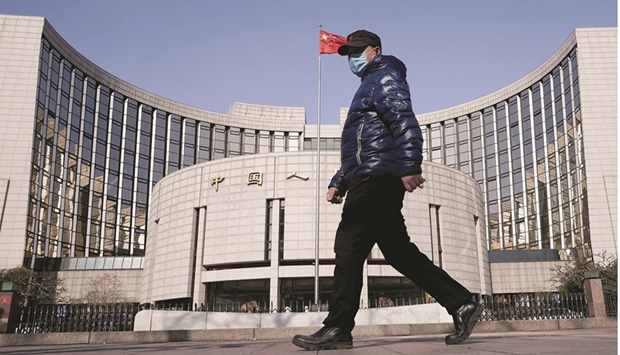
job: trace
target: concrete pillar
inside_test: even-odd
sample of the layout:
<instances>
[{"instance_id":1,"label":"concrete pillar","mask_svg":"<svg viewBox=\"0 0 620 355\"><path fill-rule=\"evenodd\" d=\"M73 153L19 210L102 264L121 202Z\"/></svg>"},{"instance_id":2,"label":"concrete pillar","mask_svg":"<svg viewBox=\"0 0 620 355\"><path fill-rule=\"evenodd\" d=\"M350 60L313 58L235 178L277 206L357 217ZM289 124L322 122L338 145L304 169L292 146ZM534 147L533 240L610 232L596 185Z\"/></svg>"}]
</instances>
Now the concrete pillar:
<instances>
[{"instance_id":1,"label":"concrete pillar","mask_svg":"<svg viewBox=\"0 0 620 355\"><path fill-rule=\"evenodd\" d=\"M363 283L361 292L360 297L360 303L362 304L358 305L362 308L370 308L370 303L368 289L368 282L369 284L368 275L368 260L365 260L363 270Z\"/></svg>"},{"instance_id":2,"label":"concrete pillar","mask_svg":"<svg viewBox=\"0 0 620 355\"><path fill-rule=\"evenodd\" d=\"M12 333L16 327L20 314L18 305L19 301L19 293L10 291L12 292L0 292L0 334L7 333ZM6 281L3 285L3 289L7 289L6 284L13 284Z\"/></svg>"},{"instance_id":3,"label":"concrete pillar","mask_svg":"<svg viewBox=\"0 0 620 355\"><path fill-rule=\"evenodd\" d=\"M206 285L202 281L202 274L204 262L204 251L205 245L204 245L206 229L207 213L207 208L203 207L197 210L198 216L198 229L196 233L196 260L194 272L194 281L192 299L194 304L199 308L203 305L206 307Z\"/></svg>"},{"instance_id":4,"label":"concrete pillar","mask_svg":"<svg viewBox=\"0 0 620 355\"><path fill-rule=\"evenodd\" d=\"M586 272L584 284L584 289L587 302L588 306L589 317L600 318L606 317L606 310L604 297L602 283L598 271L593 271L591 272Z\"/></svg>"},{"instance_id":5,"label":"concrete pillar","mask_svg":"<svg viewBox=\"0 0 620 355\"><path fill-rule=\"evenodd\" d=\"M269 305L268 306L270 312L274 310L282 311L281 306L279 303L280 294L279 287L279 265L280 243L279 237L280 215L280 211L283 200L279 199L275 199L272 206L271 215L272 218L270 235L271 241L271 251L270 255L271 263L270 269L271 268Z\"/></svg>"}]
</instances>

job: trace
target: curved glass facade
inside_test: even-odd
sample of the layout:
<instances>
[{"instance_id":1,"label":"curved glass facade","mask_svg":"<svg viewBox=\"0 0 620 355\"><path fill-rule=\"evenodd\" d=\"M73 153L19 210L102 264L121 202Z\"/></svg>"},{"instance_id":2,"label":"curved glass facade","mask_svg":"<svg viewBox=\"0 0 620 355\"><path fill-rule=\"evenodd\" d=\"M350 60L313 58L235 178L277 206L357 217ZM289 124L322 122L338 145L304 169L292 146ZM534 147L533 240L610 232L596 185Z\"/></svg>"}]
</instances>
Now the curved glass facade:
<instances>
[{"instance_id":1,"label":"curved glass facade","mask_svg":"<svg viewBox=\"0 0 620 355\"><path fill-rule=\"evenodd\" d=\"M299 131L253 129L207 121L203 118L188 117L140 102L98 82L61 55L44 36L41 41L29 201L25 261L26 265L41 257L144 256L150 195L153 186L163 177L185 167L208 161L243 155L316 149L318 140ZM487 250L552 249L590 253L590 232L577 55L579 49L575 46L544 75L533 81L522 91L485 107L454 117L436 119L423 125L425 159L458 169L472 176L482 189L486 214ZM321 137L321 149L338 149L339 136Z\"/></svg>"},{"instance_id":2,"label":"curved glass facade","mask_svg":"<svg viewBox=\"0 0 620 355\"><path fill-rule=\"evenodd\" d=\"M300 150L302 132L260 130L216 124L190 117L186 117L141 103L97 82L65 58L43 37L41 45L29 201L25 261L27 265L39 258L144 255L147 230L148 207L152 188L161 178L179 169L199 163L229 157L251 154Z\"/></svg>"},{"instance_id":3,"label":"curved glass facade","mask_svg":"<svg viewBox=\"0 0 620 355\"><path fill-rule=\"evenodd\" d=\"M579 252L589 252L590 241L584 152L580 108L577 46L556 67L525 90L483 109L464 115L425 125L423 131L425 138L424 159L453 167L471 175L482 187L487 218L486 222L487 248L491 250L535 249L575 249Z\"/></svg>"}]
</instances>

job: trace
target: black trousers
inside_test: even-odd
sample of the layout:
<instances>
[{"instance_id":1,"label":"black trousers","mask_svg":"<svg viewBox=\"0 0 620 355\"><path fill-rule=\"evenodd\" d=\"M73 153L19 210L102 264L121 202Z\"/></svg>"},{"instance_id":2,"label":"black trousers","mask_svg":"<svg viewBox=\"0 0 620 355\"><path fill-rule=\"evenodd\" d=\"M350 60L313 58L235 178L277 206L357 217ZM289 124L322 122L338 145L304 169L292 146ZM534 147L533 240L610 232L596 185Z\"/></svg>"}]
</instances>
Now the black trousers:
<instances>
[{"instance_id":1,"label":"black trousers","mask_svg":"<svg viewBox=\"0 0 620 355\"><path fill-rule=\"evenodd\" d=\"M373 246L377 243L386 259L394 268L428 293L451 314L473 296L468 290L437 266L410 241L401 211L405 191L401 178L393 176L363 176L352 180L345 202L341 221L336 233L334 250L336 255L333 285L333 294L328 316L323 322L325 326L337 326L351 331L355 325L354 319L360 304L360 297L363 281L363 265Z\"/></svg>"}]
</instances>

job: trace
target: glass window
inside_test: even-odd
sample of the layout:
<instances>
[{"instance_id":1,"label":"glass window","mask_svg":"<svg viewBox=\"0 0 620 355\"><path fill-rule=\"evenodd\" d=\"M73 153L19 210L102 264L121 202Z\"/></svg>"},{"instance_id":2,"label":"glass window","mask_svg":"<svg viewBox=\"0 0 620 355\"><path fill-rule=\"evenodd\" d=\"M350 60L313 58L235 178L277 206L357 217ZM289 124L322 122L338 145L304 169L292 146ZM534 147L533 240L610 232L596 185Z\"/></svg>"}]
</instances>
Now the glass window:
<instances>
[{"instance_id":1,"label":"glass window","mask_svg":"<svg viewBox=\"0 0 620 355\"><path fill-rule=\"evenodd\" d=\"M144 258L140 257L133 257L132 260L132 264L131 268L134 269L141 269L142 267L142 262Z\"/></svg>"},{"instance_id":2,"label":"glass window","mask_svg":"<svg viewBox=\"0 0 620 355\"><path fill-rule=\"evenodd\" d=\"M256 132L253 130L245 130L244 132L243 143L243 153L244 155L251 154L255 154L256 152Z\"/></svg>"},{"instance_id":3,"label":"glass window","mask_svg":"<svg viewBox=\"0 0 620 355\"><path fill-rule=\"evenodd\" d=\"M98 139L107 140L108 130L108 119L110 100L110 94L109 89L103 86L100 86L99 89L98 114L97 127L97 131L96 135Z\"/></svg>"},{"instance_id":4,"label":"glass window","mask_svg":"<svg viewBox=\"0 0 620 355\"><path fill-rule=\"evenodd\" d=\"M278 238L279 242L279 259L282 260L284 259L284 241L285 213L285 199L279 199L280 202L279 215Z\"/></svg>"},{"instance_id":5,"label":"glass window","mask_svg":"<svg viewBox=\"0 0 620 355\"><path fill-rule=\"evenodd\" d=\"M83 84L84 76L83 74L79 69L75 68L74 71L73 84L72 86L73 90L72 97L74 102L79 104L80 105L81 105L82 99L82 93L84 82Z\"/></svg>"},{"instance_id":6,"label":"glass window","mask_svg":"<svg viewBox=\"0 0 620 355\"><path fill-rule=\"evenodd\" d=\"M140 130L139 134L140 136L139 140L140 144L138 148L138 153L146 157L150 156L151 148L151 133L153 125L152 109L149 107L141 104L140 125Z\"/></svg>"},{"instance_id":7,"label":"glass window","mask_svg":"<svg viewBox=\"0 0 620 355\"><path fill-rule=\"evenodd\" d=\"M274 132L273 137L273 142L274 140L273 147L273 152L284 152L285 150L285 139L284 132Z\"/></svg>"},{"instance_id":8,"label":"glass window","mask_svg":"<svg viewBox=\"0 0 620 355\"><path fill-rule=\"evenodd\" d=\"M428 160L429 145L429 141L428 136L427 134L428 130L426 125L420 127L421 130L421 134L423 138L422 153L423 160Z\"/></svg>"},{"instance_id":9,"label":"glass window","mask_svg":"<svg viewBox=\"0 0 620 355\"><path fill-rule=\"evenodd\" d=\"M115 200L109 198L107 201L107 205L105 215L106 221L106 225L104 238L103 245L103 251L104 255L115 255L115 246L116 232L117 204Z\"/></svg>"},{"instance_id":10,"label":"glass window","mask_svg":"<svg viewBox=\"0 0 620 355\"><path fill-rule=\"evenodd\" d=\"M445 164L451 167L455 167L457 159L456 154L456 146L457 140L456 129L454 120L445 121L444 130L445 157Z\"/></svg>"},{"instance_id":11,"label":"glass window","mask_svg":"<svg viewBox=\"0 0 620 355\"><path fill-rule=\"evenodd\" d=\"M304 278L280 278L280 289L279 291L281 308L285 309L288 307L293 312L303 312L306 308L310 309L314 303L314 297L315 279L310 277ZM319 289L320 293L319 298L319 303L325 305L329 303L333 289L333 278L329 277L319 277ZM325 311L328 309L320 309Z\"/></svg>"},{"instance_id":12,"label":"glass window","mask_svg":"<svg viewBox=\"0 0 620 355\"><path fill-rule=\"evenodd\" d=\"M241 155L241 129L236 127L230 127L229 131L228 148L228 155L231 156L237 156Z\"/></svg>"},{"instance_id":13,"label":"glass window","mask_svg":"<svg viewBox=\"0 0 620 355\"><path fill-rule=\"evenodd\" d=\"M134 187L133 182L133 176L131 175L127 175L123 174L122 179L122 187L121 198L126 201L131 201L132 199ZM127 212L129 213L129 209Z\"/></svg>"},{"instance_id":14,"label":"glass window","mask_svg":"<svg viewBox=\"0 0 620 355\"><path fill-rule=\"evenodd\" d=\"M316 138L304 138L304 150L316 150L318 146L317 141L318 143L318 139Z\"/></svg>"},{"instance_id":15,"label":"glass window","mask_svg":"<svg viewBox=\"0 0 620 355\"><path fill-rule=\"evenodd\" d=\"M183 153L183 166L185 167L194 165L196 161L196 147L197 143L196 128L196 121L192 119L187 119L187 118L183 120L185 125L184 130L184 140L183 144L184 148Z\"/></svg>"},{"instance_id":16,"label":"glass window","mask_svg":"<svg viewBox=\"0 0 620 355\"><path fill-rule=\"evenodd\" d=\"M221 159L225 157L226 141L226 127L221 125L214 125L213 151L213 160Z\"/></svg>"},{"instance_id":17,"label":"glass window","mask_svg":"<svg viewBox=\"0 0 620 355\"><path fill-rule=\"evenodd\" d=\"M92 137L87 136L83 136L82 143L81 158L86 161L91 161L92 159L93 141Z\"/></svg>"},{"instance_id":18,"label":"glass window","mask_svg":"<svg viewBox=\"0 0 620 355\"><path fill-rule=\"evenodd\" d=\"M270 143L270 132L268 131L259 131L259 143L258 147L259 149L258 153L268 153L271 151L270 148L271 144Z\"/></svg>"},{"instance_id":19,"label":"glass window","mask_svg":"<svg viewBox=\"0 0 620 355\"><path fill-rule=\"evenodd\" d=\"M487 178L492 178L496 177L496 173L495 168L496 168L495 155L496 149L495 142L493 116L494 118L494 113L492 108L487 108L484 112L484 130L485 134L484 138L485 142L485 148L486 166Z\"/></svg>"},{"instance_id":20,"label":"glass window","mask_svg":"<svg viewBox=\"0 0 620 355\"><path fill-rule=\"evenodd\" d=\"M128 98L126 101L126 117L125 126L133 131L137 131L138 109L138 105L136 101L132 99Z\"/></svg>"},{"instance_id":21,"label":"glass window","mask_svg":"<svg viewBox=\"0 0 620 355\"><path fill-rule=\"evenodd\" d=\"M76 258L75 269L78 270L85 270L86 268L86 263L88 259L84 258L78 258L77 260Z\"/></svg>"},{"instance_id":22,"label":"glass window","mask_svg":"<svg viewBox=\"0 0 620 355\"><path fill-rule=\"evenodd\" d=\"M56 50L52 49L50 52L51 56L51 65L48 72L50 81L52 83L55 85L58 85L59 81L60 68L60 64L61 58L59 54Z\"/></svg>"},{"instance_id":23,"label":"glass window","mask_svg":"<svg viewBox=\"0 0 620 355\"><path fill-rule=\"evenodd\" d=\"M443 153L443 127L440 123L436 123L431 125L430 132L430 136L431 148L430 157L432 161L440 164L444 164Z\"/></svg>"},{"instance_id":24,"label":"glass window","mask_svg":"<svg viewBox=\"0 0 620 355\"><path fill-rule=\"evenodd\" d=\"M465 142L470 140L469 135L470 137L469 130L469 118L466 116L462 116L457 119L458 131L458 141L461 142Z\"/></svg>"},{"instance_id":25,"label":"glass window","mask_svg":"<svg viewBox=\"0 0 620 355\"><path fill-rule=\"evenodd\" d=\"M271 260L272 241L273 225L273 214L274 200L269 198L266 202L266 213L265 230L264 253L264 260Z\"/></svg>"},{"instance_id":26,"label":"glass window","mask_svg":"<svg viewBox=\"0 0 620 355\"><path fill-rule=\"evenodd\" d=\"M155 136L154 147L153 165L152 169L153 173L153 185L159 181L165 175L166 158L165 154L166 148L167 116L165 112L157 110L155 117L155 127L154 132Z\"/></svg>"},{"instance_id":27,"label":"glass window","mask_svg":"<svg viewBox=\"0 0 620 355\"><path fill-rule=\"evenodd\" d=\"M494 138L490 137L494 137L495 131L495 127L494 123L495 123L494 109L491 107L485 109L483 113L484 129L484 135L489 138L486 139L489 143L490 142L489 137L490 138L492 138L494 143Z\"/></svg>"},{"instance_id":28,"label":"glass window","mask_svg":"<svg viewBox=\"0 0 620 355\"><path fill-rule=\"evenodd\" d=\"M166 112L159 110L158 109L156 114L155 129L155 136L165 140L166 136L167 129L167 125L168 121Z\"/></svg>"},{"instance_id":29,"label":"glass window","mask_svg":"<svg viewBox=\"0 0 620 355\"><path fill-rule=\"evenodd\" d=\"M49 65L50 46L48 42L44 39L42 40L41 49L40 61L39 63L40 67L39 68L40 74L44 76L45 80L47 80Z\"/></svg>"},{"instance_id":30,"label":"glass window","mask_svg":"<svg viewBox=\"0 0 620 355\"><path fill-rule=\"evenodd\" d=\"M211 124L204 122L200 122L199 125L198 158L199 163L208 161L212 158L210 156L211 148Z\"/></svg>"},{"instance_id":31,"label":"glass window","mask_svg":"<svg viewBox=\"0 0 620 355\"><path fill-rule=\"evenodd\" d=\"M176 115L169 115L169 130L168 134L169 138L168 157L168 169L167 173L171 173L178 170L180 168L181 134L181 118Z\"/></svg>"},{"instance_id":32,"label":"glass window","mask_svg":"<svg viewBox=\"0 0 620 355\"><path fill-rule=\"evenodd\" d=\"M300 133L296 132L290 132L288 136L288 151L294 152L299 151L299 141ZM338 148L336 149L340 149L340 142L338 139Z\"/></svg>"},{"instance_id":33,"label":"glass window","mask_svg":"<svg viewBox=\"0 0 620 355\"><path fill-rule=\"evenodd\" d=\"M124 162L123 165L123 173L132 174L134 173L134 171L136 164L136 159L135 152L126 148L124 152L123 157Z\"/></svg>"},{"instance_id":34,"label":"glass window","mask_svg":"<svg viewBox=\"0 0 620 355\"><path fill-rule=\"evenodd\" d=\"M85 103L84 129L84 133L90 136L94 136L94 116L96 100L96 82L90 78L86 78L86 98Z\"/></svg>"},{"instance_id":35,"label":"glass window","mask_svg":"<svg viewBox=\"0 0 620 355\"><path fill-rule=\"evenodd\" d=\"M269 309L269 291L270 293L269 279L259 280L250 280L228 281L208 283L207 288L208 299L207 303L210 311L220 311L229 310L234 307L239 307L249 301L256 301L261 312L265 309ZM233 309L238 312L238 308Z\"/></svg>"},{"instance_id":36,"label":"glass window","mask_svg":"<svg viewBox=\"0 0 620 355\"><path fill-rule=\"evenodd\" d=\"M369 302L368 307L373 308L384 307L393 305L397 306L426 303L424 291L421 288L405 277L368 277L368 292Z\"/></svg>"},{"instance_id":37,"label":"glass window","mask_svg":"<svg viewBox=\"0 0 620 355\"><path fill-rule=\"evenodd\" d=\"M563 87L564 93L563 91L564 106L566 109L566 121L568 126L566 131L569 131L572 124L572 115L573 109L571 85L571 80L572 82L570 71L570 62L567 57L562 63L563 83Z\"/></svg>"}]
</instances>

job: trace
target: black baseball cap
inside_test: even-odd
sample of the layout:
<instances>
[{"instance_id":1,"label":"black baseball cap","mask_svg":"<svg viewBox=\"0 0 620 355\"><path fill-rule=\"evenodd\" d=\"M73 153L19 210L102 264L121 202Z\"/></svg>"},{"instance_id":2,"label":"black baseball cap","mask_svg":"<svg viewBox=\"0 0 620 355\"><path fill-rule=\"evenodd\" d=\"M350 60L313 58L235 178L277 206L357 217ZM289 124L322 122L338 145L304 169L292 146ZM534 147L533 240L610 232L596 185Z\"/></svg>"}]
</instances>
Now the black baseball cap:
<instances>
[{"instance_id":1,"label":"black baseball cap","mask_svg":"<svg viewBox=\"0 0 620 355\"><path fill-rule=\"evenodd\" d=\"M359 50L368 46L381 47L381 41L379 36L369 31L365 30L357 30L347 36L347 42L343 45L338 48L338 53L344 56Z\"/></svg>"}]
</instances>

